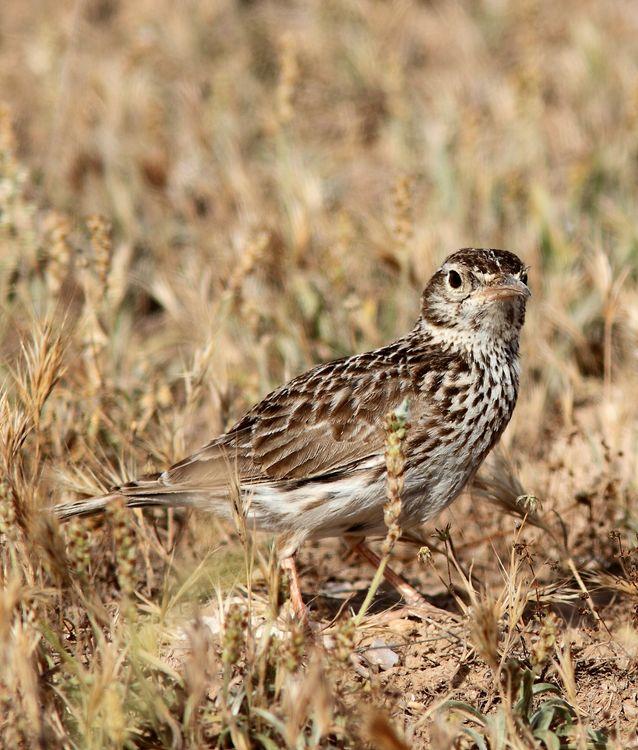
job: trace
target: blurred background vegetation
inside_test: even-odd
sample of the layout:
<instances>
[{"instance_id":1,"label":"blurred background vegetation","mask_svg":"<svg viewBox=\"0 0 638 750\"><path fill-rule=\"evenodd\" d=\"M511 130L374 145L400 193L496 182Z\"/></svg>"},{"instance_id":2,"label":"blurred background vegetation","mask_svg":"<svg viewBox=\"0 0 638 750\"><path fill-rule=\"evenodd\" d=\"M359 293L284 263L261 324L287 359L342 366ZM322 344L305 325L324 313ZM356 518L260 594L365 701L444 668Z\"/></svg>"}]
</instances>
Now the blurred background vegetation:
<instances>
[{"instance_id":1,"label":"blurred background vegetation","mask_svg":"<svg viewBox=\"0 0 638 750\"><path fill-rule=\"evenodd\" d=\"M2 413L0 660L0 736L7 747L365 747L462 747L629 747L636 739L636 670L638 381L638 6L629 0L477 0L375 0L7 1L0 12L0 310ZM60 530L42 510L53 503L95 493L147 470L161 469L224 429L269 389L317 362L380 345L411 326L426 278L446 254L464 245L511 248L529 263L533 294L523 342L524 373L520 405L503 442L507 456L484 475L484 484L447 513L460 564L475 571L454 648L409 646L432 632L395 631L389 640L407 639L399 664L382 670L347 660L367 634L338 627L332 656L302 658L296 634L277 658L247 628L244 591L256 585L252 610L280 617L268 563L245 567L254 550L214 521L183 526L180 519L113 512L105 524L80 521ZM176 664L166 655L182 600L203 604L216 588L220 623L210 646L197 623L188 630L189 655ZM345 576L338 546L328 541L307 551L309 595ZM551 534L517 524L498 509L523 492L536 495ZM566 704L537 715L517 697L532 675L553 684ZM428 593L440 585L435 569L420 567L409 548L399 564ZM451 697L476 710L467 724L438 709ZM479 611L496 639L497 660L471 623ZM388 718L369 723L363 707L372 701ZM535 612L517 611L511 603L536 596ZM442 598L462 579L441 562L449 581ZM541 642L548 652L534 663L529 649Z\"/></svg>"}]
</instances>

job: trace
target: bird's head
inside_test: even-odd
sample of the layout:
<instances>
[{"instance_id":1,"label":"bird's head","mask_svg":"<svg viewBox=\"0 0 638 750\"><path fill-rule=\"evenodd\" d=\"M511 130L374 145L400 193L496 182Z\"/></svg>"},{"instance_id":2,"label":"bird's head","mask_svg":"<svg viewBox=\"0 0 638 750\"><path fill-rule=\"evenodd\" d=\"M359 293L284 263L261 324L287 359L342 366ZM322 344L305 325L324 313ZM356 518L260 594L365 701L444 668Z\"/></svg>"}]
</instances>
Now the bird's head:
<instances>
[{"instance_id":1,"label":"bird's head","mask_svg":"<svg viewBox=\"0 0 638 750\"><path fill-rule=\"evenodd\" d=\"M422 301L422 323L428 328L446 330L460 336L497 338L503 341L517 340L525 318L525 306L530 293L527 283L527 269L517 255L506 250L465 248L449 256L433 276L424 290Z\"/></svg>"}]
</instances>

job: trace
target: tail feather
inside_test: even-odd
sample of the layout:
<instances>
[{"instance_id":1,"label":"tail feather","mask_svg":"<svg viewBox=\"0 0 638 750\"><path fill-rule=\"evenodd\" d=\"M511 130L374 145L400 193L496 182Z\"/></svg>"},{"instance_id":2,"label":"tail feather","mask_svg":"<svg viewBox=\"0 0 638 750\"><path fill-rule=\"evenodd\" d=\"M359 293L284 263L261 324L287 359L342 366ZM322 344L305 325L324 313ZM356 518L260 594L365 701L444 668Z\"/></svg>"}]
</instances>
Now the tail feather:
<instances>
[{"instance_id":1,"label":"tail feather","mask_svg":"<svg viewBox=\"0 0 638 750\"><path fill-rule=\"evenodd\" d=\"M51 510L59 520L64 521L76 516L86 516L104 512L111 502L124 499L127 506L132 508L151 507L190 507L220 511L208 493L199 491L169 490L165 487L159 487L126 485L105 495L89 498L85 500L53 506Z\"/></svg>"},{"instance_id":2,"label":"tail feather","mask_svg":"<svg viewBox=\"0 0 638 750\"><path fill-rule=\"evenodd\" d=\"M52 507L51 509L55 516L61 521L65 521L75 516L83 516L96 514L104 511L109 503L115 500L123 497L123 495L118 493L113 493L102 496L95 497L82 501L57 505Z\"/></svg>"}]
</instances>

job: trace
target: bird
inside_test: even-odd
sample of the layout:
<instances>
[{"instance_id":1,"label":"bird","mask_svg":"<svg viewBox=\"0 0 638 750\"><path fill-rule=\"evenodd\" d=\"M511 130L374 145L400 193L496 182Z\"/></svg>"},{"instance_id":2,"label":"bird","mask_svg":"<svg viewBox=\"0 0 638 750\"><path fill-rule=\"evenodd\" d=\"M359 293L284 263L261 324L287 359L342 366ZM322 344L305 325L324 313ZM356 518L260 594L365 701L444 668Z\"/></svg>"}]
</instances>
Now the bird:
<instances>
[{"instance_id":1,"label":"bird","mask_svg":"<svg viewBox=\"0 0 638 750\"><path fill-rule=\"evenodd\" d=\"M530 293L527 267L515 253L503 249L463 248L449 255L431 277L422 293L420 315L411 331L381 348L317 365L266 395L227 431L166 470L114 488L105 495L52 507L59 520L100 512L118 498L132 508L152 506L199 508L227 518L233 517L233 497L240 499L249 527L277 534L279 560L289 576L292 607L301 620L307 618L295 562L296 552L307 539L341 537L357 541L367 560L376 559L363 540L385 535L384 504L386 500L385 415L408 403L410 427L404 440L405 465L399 524L402 530L416 529L437 515L458 497L503 433L512 416L518 396L520 365L520 336Z\"/></svg>"}]
</instances>

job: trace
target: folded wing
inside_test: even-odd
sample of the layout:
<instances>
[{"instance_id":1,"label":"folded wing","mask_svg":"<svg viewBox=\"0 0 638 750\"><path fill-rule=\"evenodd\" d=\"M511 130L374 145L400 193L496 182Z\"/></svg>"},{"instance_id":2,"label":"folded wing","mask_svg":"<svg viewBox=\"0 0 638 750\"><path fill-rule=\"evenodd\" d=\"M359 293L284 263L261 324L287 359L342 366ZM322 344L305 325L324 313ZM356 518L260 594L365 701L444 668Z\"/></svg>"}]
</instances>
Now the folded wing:
<instances>
[{"instance_id":1,"label":"folded wing","mask_svg":"<svg viewBox=\"0 0 638 750\"><path fill-rule=\"evenodd\" d=\"M181 485L213 488L229 484L229 476L238 477L242 485L316 477L327 474L351 463L378 456L381 460L384 444L383 415L399 406L405 398L417 397L414 378L410 376L408 359L395 346L317 367L269 394L225 434L164 473L161 480L169 486Z\"/></svg>"}]
</instances>

